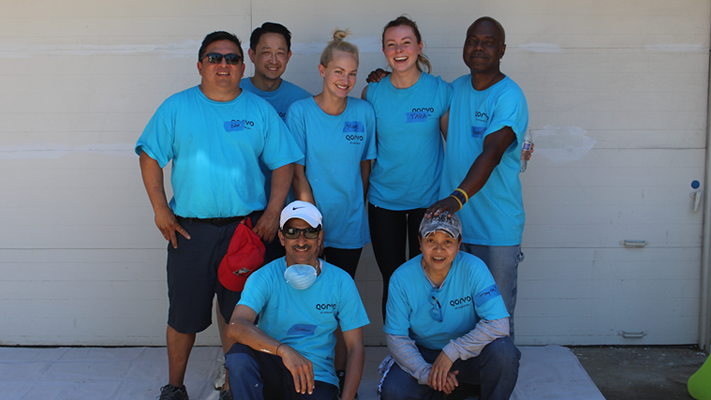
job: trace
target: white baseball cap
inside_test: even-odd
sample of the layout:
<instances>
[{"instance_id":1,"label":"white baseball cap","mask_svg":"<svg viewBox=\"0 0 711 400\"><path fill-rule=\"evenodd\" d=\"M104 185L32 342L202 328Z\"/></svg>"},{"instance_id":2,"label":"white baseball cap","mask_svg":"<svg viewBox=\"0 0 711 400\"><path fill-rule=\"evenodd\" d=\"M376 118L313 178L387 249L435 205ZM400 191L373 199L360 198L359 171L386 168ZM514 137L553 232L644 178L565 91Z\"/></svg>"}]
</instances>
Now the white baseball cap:
<instances>
[{"instance_id":1,"label":"white baseball cap","mask_svg":"<svg viewBox=\"0 0 711 400\"><path fill-rule=\"evenodd\" d=\"M311 227L316 228L322 224L322 215L318 209L313 204L306 202L297 200L287 205L282 211L280 217L280 229L282 229L287 221L293 218L297 218L303 220L308 223Z\"/></svg>"}]
</instances>

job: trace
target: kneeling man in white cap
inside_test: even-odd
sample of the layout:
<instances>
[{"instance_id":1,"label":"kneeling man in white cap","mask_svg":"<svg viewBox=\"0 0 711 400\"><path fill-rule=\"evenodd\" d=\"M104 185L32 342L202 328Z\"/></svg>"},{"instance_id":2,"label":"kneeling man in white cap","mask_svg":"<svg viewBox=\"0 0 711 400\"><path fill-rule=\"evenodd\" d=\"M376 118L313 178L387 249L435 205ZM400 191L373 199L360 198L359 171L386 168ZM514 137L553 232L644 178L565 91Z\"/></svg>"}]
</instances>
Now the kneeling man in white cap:
<instances>
[{"instance_id":1,"label":"kneeling man in white cap","mask_svg":"<svg viewBox=\"0 0 711 400\"><path fill-rule=\"evenodd\" d=\"M226 366L229 371L230 388L235 399L320 399L336 400L339 394L338 381L333 364L336 339L335 332L340 323L347 348L347 363L346 378L341 399L352 400L356 395L361 378L365 358L362 327L370 323L353 279L341 269L318 258L324 235L321 214L314 205L301 201L295 201L286 206L281 213L278 235L287 255L274 261L253 273L246 282L241 298L233 313L226 331L227 335L237 342L226 355ZM258 325L253 324L258 316Z\"/></svg>"}]
</instances>

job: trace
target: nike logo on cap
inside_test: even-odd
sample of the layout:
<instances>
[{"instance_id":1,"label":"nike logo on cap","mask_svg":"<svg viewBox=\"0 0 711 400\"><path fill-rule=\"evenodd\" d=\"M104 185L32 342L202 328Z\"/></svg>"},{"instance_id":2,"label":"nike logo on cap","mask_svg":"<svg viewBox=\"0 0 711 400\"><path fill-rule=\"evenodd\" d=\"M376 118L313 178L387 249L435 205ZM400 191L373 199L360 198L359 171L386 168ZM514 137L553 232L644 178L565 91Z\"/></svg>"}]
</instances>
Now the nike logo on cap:
<instances>
[{"instance_id":1,"label":"nike logo on cap","mask_svg":"<svg viewBox=\"0 0 711 400\"><path fill-rule=\"evenodd\" d=\"M292 210L295 210L300 209L305 207L293 207Z\"/></svg>"}]
</instances>

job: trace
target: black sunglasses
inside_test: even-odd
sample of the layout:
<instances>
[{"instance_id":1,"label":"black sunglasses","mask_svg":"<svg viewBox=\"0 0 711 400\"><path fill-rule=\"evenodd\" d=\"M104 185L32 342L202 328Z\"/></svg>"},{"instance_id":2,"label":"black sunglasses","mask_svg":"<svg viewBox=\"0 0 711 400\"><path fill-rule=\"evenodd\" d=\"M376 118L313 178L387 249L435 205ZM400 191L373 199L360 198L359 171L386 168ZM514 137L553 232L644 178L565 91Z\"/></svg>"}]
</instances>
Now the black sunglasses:
<instances>
[{"instance_id":1,"label":"black sunglasses","mask_svg":"<svg viewBox=\"0 0 711 400\"><path fill-rule=\"evenodd\" d=\"M316 228L310 227L303 229L292 228L288 228L282 229L282 233L285 238L290 239L298 239L302 231L306 239L317 239L321 230L320 226Z\"/></svg>"},{"instance_id":2,"label":"black sunglasses","mask_svg":"<svg viewBox=\"0 0 711 400\"><path fill-rule=\"evenodd\" d=\"M240 63L242 59L242 56L237 54L232 53L228 54L213 53L209 53L201 57L199 61L201 61L205 58L207 58L208 62L216 64L220 64L223 58L225 59L226 63L232 65L236 65Z\"/></svg>"}]
</instances>

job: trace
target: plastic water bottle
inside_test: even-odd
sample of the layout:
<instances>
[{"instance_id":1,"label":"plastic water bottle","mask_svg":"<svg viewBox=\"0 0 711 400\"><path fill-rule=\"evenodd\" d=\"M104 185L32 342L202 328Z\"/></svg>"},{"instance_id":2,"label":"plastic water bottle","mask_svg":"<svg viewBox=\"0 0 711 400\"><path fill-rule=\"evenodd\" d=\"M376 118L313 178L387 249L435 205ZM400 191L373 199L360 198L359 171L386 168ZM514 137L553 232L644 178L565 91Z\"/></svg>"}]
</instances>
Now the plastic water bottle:
<instances>
[{"instance_id":1,"label":"plastic water bottle","mask_svg":"<svg viewBox=\"0 0 711 400\"><path fill-rule=\"evenodd\" d=\"M530 157L531 148L533 143L532 138L532 130L528 129L526 133L522 147L521 158L521 163L520 172L523 173L527 168L528 159L526 158Z\"/></svg>"}]
</instances>

